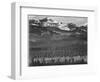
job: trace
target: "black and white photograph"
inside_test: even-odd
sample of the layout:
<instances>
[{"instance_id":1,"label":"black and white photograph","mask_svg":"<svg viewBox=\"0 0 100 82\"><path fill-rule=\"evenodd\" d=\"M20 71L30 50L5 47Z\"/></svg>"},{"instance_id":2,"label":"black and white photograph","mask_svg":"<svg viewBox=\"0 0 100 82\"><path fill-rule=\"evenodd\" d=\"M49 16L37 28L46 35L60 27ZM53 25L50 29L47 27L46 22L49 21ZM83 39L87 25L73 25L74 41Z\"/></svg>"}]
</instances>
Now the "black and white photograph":
<instances>
[{"instance_id":1,"label":"black and white photograph","mask_svg":"<svg viewBox=\"0 0 100 82\"><path fill-rule=\"evenodd\" d=\"M61 4L57 6L58 5L51 5L47 4L47 6L42 2L43 4L34 5L34 3L18 3L14 2L16 3L12 3L11 11L11 76L13 79L20 80L41 79L50 78L57 78L61 77L62 79L64 76L66 81L66 77L80 76L96 74L98 66L98 63L99 57L98 53L100 49L95 46L98 46L98 41L95 39L98 39L99 35L97 32L98 30L97 25L97 9L85 6L81 7L81 5L71 6L73 5L65 5Z\"/></svg>"},{"instance_id":2,"label":"black and white photograph","mask_svg":"<svg viewBox=\"0 0 100 82\"><path fill-rule=\"evenodd\" d=\"M88 63L87 45L88 43L87 39L88 21L88 17L69 16L62 16L44 15L28 15L28 49L29 53L28 60L29 61L28 63L29 67L36 66L44 66L61 65L77 65L81 64L83 65Z\"/></svg>"}]
</instances>

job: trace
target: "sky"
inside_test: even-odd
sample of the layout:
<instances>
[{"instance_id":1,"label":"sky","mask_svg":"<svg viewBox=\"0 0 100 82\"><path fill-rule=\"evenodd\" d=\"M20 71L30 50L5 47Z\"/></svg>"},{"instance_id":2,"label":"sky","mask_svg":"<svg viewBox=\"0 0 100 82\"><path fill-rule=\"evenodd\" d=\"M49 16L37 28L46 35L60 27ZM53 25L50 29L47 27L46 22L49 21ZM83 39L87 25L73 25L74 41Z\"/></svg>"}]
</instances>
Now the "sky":
<instances>
[{"instance_id":1,"label":"sky","mask_svg":"<svg viewBox=\"0 0 100 82\"><path fill-rule=\"evenodd\" d=\"M45 18L46 17L50 18L59 22L62 22L68 24L69 23L73 23L80 26L86 24L87 24L88 20L88 18L86 17L78 17L72 16L74 17L70 16L49 16L43 15L45 16L41 15L32 15L28 16L29 20L32 19L36 19L36 20Z\"/></svg>"}]
</instances>

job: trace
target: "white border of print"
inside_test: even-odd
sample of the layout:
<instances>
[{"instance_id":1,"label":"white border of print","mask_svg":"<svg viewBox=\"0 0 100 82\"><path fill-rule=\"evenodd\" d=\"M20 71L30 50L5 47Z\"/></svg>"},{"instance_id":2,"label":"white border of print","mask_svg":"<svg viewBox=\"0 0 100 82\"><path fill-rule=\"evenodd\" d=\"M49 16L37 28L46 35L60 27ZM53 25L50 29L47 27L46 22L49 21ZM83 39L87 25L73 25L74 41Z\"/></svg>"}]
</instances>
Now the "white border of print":
<instances>
[{"instance_id":1,"label":"white border of print","mask_svg":"<svg viewBox=\"0 0 100 82\"><path fill-rule=\"evenodd\" d=\"M75 7L68 6L68 8L50 8L42 6L43 7L32 6L35 4L25 3L12 3L12 37L12 58L11 75L13 79L27 79L42 78L55 77L64 76L64 77L68 75L79 75L94 74L96 70L95 66L94 57L95 59L94 53L95 55L94 48L94 43L93 45L95 38L95 17L96 9L94 8ZM84 65L70 65L54 66L50 66L32 67L28 67L28 33L28 26L27 17L29 14L42 15L48 15L65 16L75 16L84 17L88 17L88 64Z\"/></svg>"}]
</instances>

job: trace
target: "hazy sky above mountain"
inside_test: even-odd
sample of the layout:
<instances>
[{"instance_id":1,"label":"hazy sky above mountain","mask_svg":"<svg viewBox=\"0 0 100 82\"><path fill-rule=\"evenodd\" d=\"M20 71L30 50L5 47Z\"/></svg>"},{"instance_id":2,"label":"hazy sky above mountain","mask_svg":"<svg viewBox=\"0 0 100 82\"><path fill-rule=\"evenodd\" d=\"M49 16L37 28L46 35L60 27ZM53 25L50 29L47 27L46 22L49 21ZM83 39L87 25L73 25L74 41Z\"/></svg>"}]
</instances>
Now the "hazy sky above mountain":
<instances>
[{"instance_id":1,"label":"hazy sky above mountain","mask_svg":"<svg viewBox=\"0 0 100 82\"><path fill-rule=\"evenodd\" d=\"M87 23L88 21L87 17L78 17L72 16L74 17L70 16L47 16L43 15L45 16L41 15L31 15L29 16L29 20L32 19L39 20L37 19L42 19L47 17L51 19L55 20L59 22L62 22L67 24L68 23L73 23L80 26L81 25L83 25Z\"/></svg>"}]
</instances>

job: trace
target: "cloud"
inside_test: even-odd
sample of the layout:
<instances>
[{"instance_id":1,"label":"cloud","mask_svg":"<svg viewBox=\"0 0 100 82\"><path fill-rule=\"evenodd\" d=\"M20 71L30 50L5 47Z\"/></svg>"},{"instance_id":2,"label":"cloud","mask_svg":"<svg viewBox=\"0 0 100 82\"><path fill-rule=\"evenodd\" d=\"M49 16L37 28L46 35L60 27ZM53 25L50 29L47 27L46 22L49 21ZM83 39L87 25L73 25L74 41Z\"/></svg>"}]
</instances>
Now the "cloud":
<instances>
[{"instance_id":1,"label":"cloud","mask_svg":"<svg viewBox=\"0 0 100 82\"><path fill-rule=\"evenodd\" d=\"M48 17L59 22L62 22L67 24L68 23L73 23L80 26L81 25L82 25L88 22L88 18L87 17L83 17L69 16L53 16L43 15L45 16L41 15L31 15L30 14L29 19L37 19L35 20L46 18L44 17Z\"/></svg>"}]
</instances>

